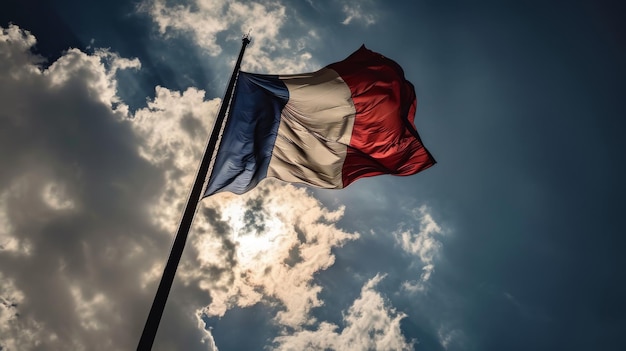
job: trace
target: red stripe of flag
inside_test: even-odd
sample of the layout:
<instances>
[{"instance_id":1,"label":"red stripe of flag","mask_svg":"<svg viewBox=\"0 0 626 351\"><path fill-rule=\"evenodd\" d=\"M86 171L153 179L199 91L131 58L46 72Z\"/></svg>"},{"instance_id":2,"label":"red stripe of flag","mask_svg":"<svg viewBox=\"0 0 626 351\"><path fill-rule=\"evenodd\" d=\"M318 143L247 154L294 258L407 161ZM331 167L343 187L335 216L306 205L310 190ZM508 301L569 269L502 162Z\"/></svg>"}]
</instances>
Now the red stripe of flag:
<instances>
[{"instance_id":1,"label":"red stripe of flag","mask_svg":"<svg viewBox=\"0 0 626 351\"><path fill-rule=\"evenodd\" d=\"M339 74L351 90L356 113L351 139L342 171L343 188L360 178L384 174L403 176L415 174L435 164L435 160L423 145L415 128L414 119L417 102L413 85L405 79L403 69L395 62L362 46L361 48L346 59L328 66Z\"/></svg>"}]
</instances>

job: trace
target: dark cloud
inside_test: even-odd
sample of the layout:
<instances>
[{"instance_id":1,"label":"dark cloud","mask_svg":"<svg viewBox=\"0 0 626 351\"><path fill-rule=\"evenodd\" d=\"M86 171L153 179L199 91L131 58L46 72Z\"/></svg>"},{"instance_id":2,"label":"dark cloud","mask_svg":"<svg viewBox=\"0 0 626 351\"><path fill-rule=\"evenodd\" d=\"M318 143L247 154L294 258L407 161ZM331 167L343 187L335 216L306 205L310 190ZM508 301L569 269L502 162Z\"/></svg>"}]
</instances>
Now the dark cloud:
<instances>
[{"instance_id":1,"label":"dark cloud","mask_svg":"<svg viewBox=\"0 0 626 351\"><path fill-rule=\"evenodd\" d=\"M98 86L106 76L105 67L89 66L101 60L76 52L70 52L46 71L40 70L28 50L33 38L16 27L2 29L9 40L3 42L2 52L9 53L0 75L2 118L0 159L12 166L0 169L0 179L10 239L20 243L15 250L5 249L0 254L0 264L4 278L12 282L14 289L24 294L28 302L19 306L20 317L13 322L24 325L23 333L34 333L26 324L31 321L44 332L28 341L32 344L45 343L52 349L92 344L93 348L107 349L113 345L133 346L140 328L147 296L137 280L138 272L147 271L167 235L154 226L144 204L155 200L155 195L164 182L162 174L138 154L132 129L102 98Z\"/></svg>"}]
</instances>

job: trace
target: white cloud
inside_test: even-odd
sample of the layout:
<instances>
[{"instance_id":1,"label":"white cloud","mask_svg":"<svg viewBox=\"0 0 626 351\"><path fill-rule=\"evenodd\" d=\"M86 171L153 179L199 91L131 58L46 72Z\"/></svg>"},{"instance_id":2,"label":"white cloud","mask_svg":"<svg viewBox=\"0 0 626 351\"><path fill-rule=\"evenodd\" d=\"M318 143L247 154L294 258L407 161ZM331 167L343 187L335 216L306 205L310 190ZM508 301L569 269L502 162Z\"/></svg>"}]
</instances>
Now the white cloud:
<instances>
[{"instance_id":1,"label":"white cloud","mask_svg":"<svg viewBox=\"0 0 626 351\"><path fill-rule=\"evenodd\" d=\"M461 346L466 340L465 335L462 330L441 326L437 332L438 339L443 348L447 350L451 348L456 345Z\"/></svg>"},{"instance_id":2,"label":"white cloud","mask_svg":"<svg viewBox=\"0 0 626 351\"><path fill-rule=\"evenodd\" d=\"M344 328L339 331L339 326L328 322L321 322L315 330L302 330L286 335L278 336L274 340L276 350L387 350L412 350L414 341L407 342L402 334L400 327L400 321L407 316L389 306L381 294L375 290L376 285L385 277L381 275L377 275L366 283L362 288L360 296L353 303L343 317Z\"/></svg>"},{"instance_id":3,"label":"white cloud","mask_svg":"<svg viewBox=\"0 0 626 351\"><path fill-rule=\"evenodd\" d=\"M75 206L71 198L67 197L63 188L63 185L56 183L49 183L44 189L42 195L44 202L48 204L52 208L58 210L70 210Z\"/></svg>"},{"instance_id":4,"label":"white cloud","mask_svg":"<svg viewBox=\"0 0 626 351\"><path fill-rule=\"evenodd\" d=\"M28 246L26 246L22 243L20 243L19 239L15 237L13 227L11 224L8 214L8 199L10 192L6 191L0 193L0 250L3 250L15 253L17 252L28 253Z\"/></svg>"},{"instance_id":5,"label":"white cloud","mask_svg":"<svg viewBox=\"0 0 626 351\"><path fill-rule=\"evenodd\" d=\"M22 318L20 318L19 307L24 302L24 296L23 292L17 289L12 279L5 276L0 271L0 336L3 336L0 340L0 347L8 350L31 349L39 345L41 341L33 335L40 333L41 328L36 321Z\"/></svg>"},{"instance_id":6,"label":"white cloud","mask_svg":"<svg viewBox=\"0 0 626 351\"><path fill-rule=\"evenodd\" d=\"M97 292L88 297L86 297L82 290L82 286L76 285L69 288L75 303L75 312L80 322L81 327L86 330L97 330L103 327L99 322L97 316L106 312L111 303L102 293Z\"/></svg>"},{"instance_id":7,"label":"white cloud","mask_svg":"<svg viewBox=\"0 0 626 351\"><path fill-rule=\"evenodd\" d=\"M435 269L434 259L438 254L441 248L441 242L437 240L437 236L442 235L444 230L436 223L429 212L429 208L425 206L421 206L413 211L415 219L417 219L419 224L419 231L415 232L413 228L403 230L399 230L394 233L396 240L405 252L414 255L419 259L422 266L419 279L410 281L406 281L402 283L402 288L411 293L415 293L419 291L424 291L427 283Z\"/></svg>"},{"instance_id":8,"label":"white cloud","mask_svg":"<svg viewBox=\"0 0 626 351\"><path fill-rule=\"evenodd\" d=\"M245 307L260 303L275 305L277 312L275 318L276 323L293 328L299 328L314 322L310 315L311 309L321 306L323 302L317 297L322 288L313 282L315 274L330 267L334 262L333 248L341 246L346 242L358 238L358 234L351 234L337 228L335 224L343 215L343 208L332 210L326 209L304 189L276 182L266 181L254 190L242 196L223 194L208 198L202 202L207 205L205 213L214 217L214 224L206 223L204 215L196 224L204 234L196 236L193 244L197 257L193 264L201 263L199 268L186 267L185 279L197 279L202 287L211 292L212 302L204 311L208 316L221 316L234 306ZM215 281L208 280L209 272L217 268L223 273L222 279Z\"/></svg>"},{"instance_id":9,"label":"white cloud","mask_svg":"<svg viewBox=\"0 0 626 351\"><path fill-rule=\"evenodd\" d=\"M354 22L360 22L366 26L372 25L376 23L378 17L375 13L374 4L370 1L346 1L343 6L343 12L346 17L341 24L348 25Z\"/></svg>"},{"instance_id":10,"label":"white cloud","mask_svg":"<svg viewBox=\"0 0 626 351\"><path fill-rule=\"evenodd\" d=\"M42 72L49 84L51 89L63 87L76 83L74 80L80 80L91 96L100 101L108 107L117 115L121 118L128 117L128 106L122 102L117 95L117 81L114 77L118 70L132 68L139 69L141 66L138 59L129 59L120 57L118 54L105 49L97 49L91 56L77 49L70 49L47 69Z\"/></svg>"},{"instance_id":11,"label":"white cloud","mask_svg":"<svg viewBox=\"0 0 626 351\"><path fill-rule=\"evenodd\" d=\"M147 107L135 111L132 128L141 140L137 145L140 155L159 169L165 176L166 181L157 201L153 202L150 208L150 213L163 230L173 234L177 227L180 213L184 205L206 143L208 132L212 127L220 103L220 99L205 100L205 92L194 88L189 88L182 93L157 86L155 97L152 101L147 101Z\"/></svg>"},{"instance_id":12,"label":"white cloud","mask_svg":"<svg viewBox=\"0 0 626 351\"><path fill-rule=\"evenodd\" d=\"M206 330L204 321L202 319L202 315L203 315L199 310L196 314L197 326L198 330L200 330L203 332L202 343L206 344L208 350L218 350L218 349L212 334L210 330Z\"/></svg>"},{"instance_id":13,"label":"white cloud","mask_svg":"<svg viewBox=\"0 0 626 351\"><path fill-rule=\"evenodd\" d=\"M221 48L216 42L216 38L217 34L225 30L228 26L228 22L224 14L228 1L224 0L201 0L193 2L197 9L192 9L191 6L177 5L169 8L165 1L159 0L143 2L139 9L149 13L158 26L161 34L167 34L170 29L187 32L190 32L198 45L204 48L212 55L216 55L221 52Z\"/></svg>"},{"instance_id":14,"label":"white cloud","mask_svg":"<svg viewBox=\"0 0 626 351\"><path fill-rule=\"evenodd\" d=\"M162 35L169 37L173 33L188 33L196 44L207 51L210 55L215 56L221 53L223 45L250 32L252 37L252 42L247 49L246 58L242 65L242 70L279 74L304 72L319 68L312 61L312 57L303 43L308 42L319 42L317 34L292 12L288 14L287 7L276 1L254 2L236 2L221 0L193 0L190 5L169 5L165 0L146 0L139 9L150 14ZM291 26L298 25L297 30L302 33L297 40L292 39L294 31L285 29L288 19ZM221 36L225 36L227 41L222 41Z\"/></svg>"},{"instance_id":15,"label":"white cloud","mask_svg":"<svg viewBox=\"0 0 626 351\"><path fill-rule=\"evenodd\" d=\"M2 49L0 52L3 64L0 68L0 73L10 79L17 80L25 76L39 73L39 64L45 61L41 56L34 55L30 52L30 48L34 46L36 42L35 37L30 32L22 30L17 26L9 24L8 28L2 28L0 32L0 46Z\"/></svg>"}]
</instances>

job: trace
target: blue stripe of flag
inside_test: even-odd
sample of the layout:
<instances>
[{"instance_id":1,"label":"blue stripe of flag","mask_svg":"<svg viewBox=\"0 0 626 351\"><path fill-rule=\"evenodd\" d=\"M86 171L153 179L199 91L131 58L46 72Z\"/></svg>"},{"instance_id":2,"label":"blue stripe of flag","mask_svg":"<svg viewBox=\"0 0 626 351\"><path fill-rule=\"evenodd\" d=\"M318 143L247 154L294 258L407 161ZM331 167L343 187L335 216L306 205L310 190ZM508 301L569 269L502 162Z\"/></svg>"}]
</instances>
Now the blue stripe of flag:
<instances>
[{"instance_id":1,"label":"blue stripe of flag","mask_svg":"<svg viewBox=\"0 0 626 351\"><path fill-rule=\"evenodd\" d=\"M236 194L242 194L253 188L266 176L280 123L281 112L289 99L289 93L284 83L276 75L263 75L240 72L231 107L230 116L225 128L209 182L204 195L208 196L218 192L229 191Z\"/></svg>"}]
</instances>

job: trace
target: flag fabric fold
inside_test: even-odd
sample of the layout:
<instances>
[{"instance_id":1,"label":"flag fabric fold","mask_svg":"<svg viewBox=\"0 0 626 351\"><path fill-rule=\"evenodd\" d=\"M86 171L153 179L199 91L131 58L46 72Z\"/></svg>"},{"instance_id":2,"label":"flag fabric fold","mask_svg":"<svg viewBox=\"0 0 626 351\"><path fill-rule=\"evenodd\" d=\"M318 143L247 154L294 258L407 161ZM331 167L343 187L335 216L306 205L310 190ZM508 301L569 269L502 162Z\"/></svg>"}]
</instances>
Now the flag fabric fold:
<instances>
[{"instance_id":1,"label":"flag fabric fold","mask_svg":"<svg viewBox=\"0 0 626 351\"><path fill-rule=\"evenodd\" d=\"M404 176L414 174L433 165L435 161L421 141L413 121L417 102L413 85L405 79L402 68L391 60L363 46L344 60L312 73L279 76L240 72L230 108L230 112L204 196L226 191L241 194L251 190L265 177L272 177L289 182L306 184L314 187L336 189L343 188L360 178L384 174Z\"/></svg>"}]
</instances>

